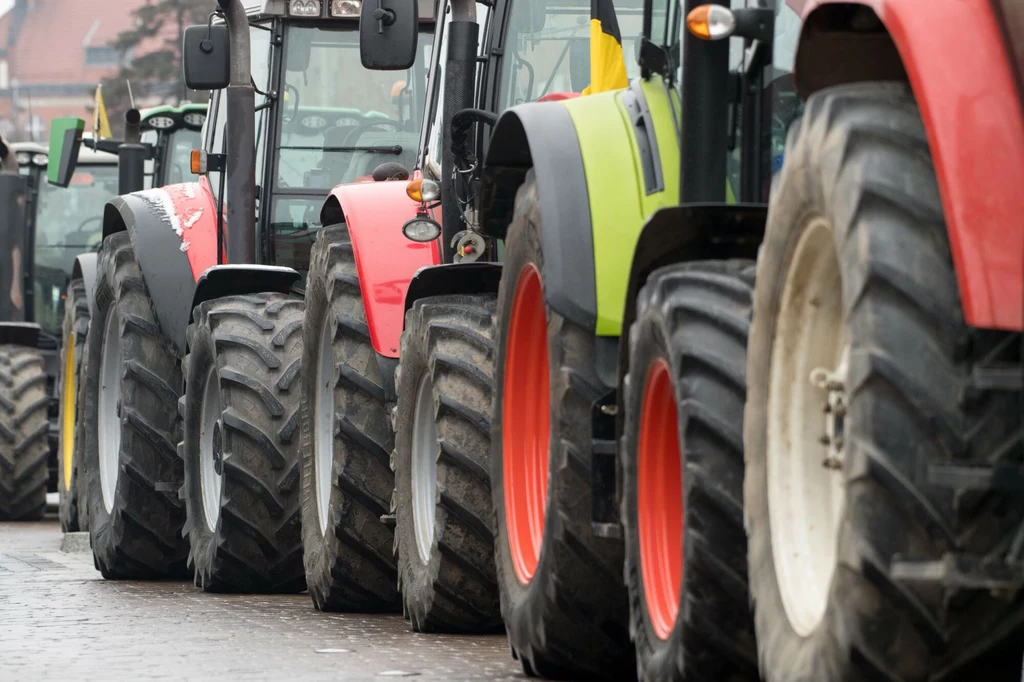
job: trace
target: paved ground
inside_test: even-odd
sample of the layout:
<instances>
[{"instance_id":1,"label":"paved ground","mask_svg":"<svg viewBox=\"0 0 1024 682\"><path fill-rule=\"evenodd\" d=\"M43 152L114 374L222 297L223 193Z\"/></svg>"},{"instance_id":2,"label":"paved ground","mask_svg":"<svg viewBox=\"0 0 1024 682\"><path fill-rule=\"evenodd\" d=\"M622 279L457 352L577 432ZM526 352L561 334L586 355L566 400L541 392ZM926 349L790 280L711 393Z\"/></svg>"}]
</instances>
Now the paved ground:
<instances>
[{"instance_id":1,"label":"paved ground","mask_svg":"<svg viewBox=\"0 0 1024 682\"><path fill-rule=\"evenodd\" d=\"M523 680L518 664L511 660L504 636L472 637L414 635L400 616L372 616L319 613L313 609L309 596L233 596L204 594L187 583L169 582L156 583L104 581L93 567L91 552L61 553L61 534L55 521L30 524L0 524L0 680L7 682L48 679L99 680L301 680L381 680L406 677L419 680L476 681Z\"/></svg>"}]
</instances>

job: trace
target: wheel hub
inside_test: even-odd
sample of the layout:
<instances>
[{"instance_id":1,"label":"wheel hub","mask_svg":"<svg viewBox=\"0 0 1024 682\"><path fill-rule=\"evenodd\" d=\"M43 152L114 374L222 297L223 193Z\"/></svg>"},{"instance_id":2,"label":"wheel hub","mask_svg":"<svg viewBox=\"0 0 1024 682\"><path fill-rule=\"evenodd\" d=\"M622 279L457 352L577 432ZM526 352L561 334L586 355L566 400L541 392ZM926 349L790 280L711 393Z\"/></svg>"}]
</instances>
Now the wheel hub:
<instances>
[{"instance_id":1,"label":"wheel hub","mask_svg":"<svg viewBox=\"0 0 1024 682\"><path fill-rule=\"evenodd\" d=\"M508 348L504 371L503 436L502 445L505 509L510 554L517 577L523 585L530 582L538 566L543 539L547 498L550 434L550 374L547 341L547 323L541 276L536 266L530 262L521 270L516 285L507 340Z\"/></svg>"},{"instance_id":2,"label":"wheel hub","mask_svg":"<svg viewBox=\"0 0 1024 682\"><path fill-rule=\"evenodd\" d=\"M107 513L112 512L119 470L119 460L121 440L121 379L123 368L119 319L115 303L109 310L104 328L104 333L99 375L100 381L98 400L98 410L97 431L100 479L103 502Z\"/></svg>"},{"instance_id":3,"label":"wheel hub","mask_svg":"<svg viewBox=\"0 0 1024 682\"><path fill-rule=\"evenodd\" d=\"M436 459L437 433L431 377L426 371L419 384L415 407L411 459L411 475L413 524L419 556L423 563L429 562L434 537L437 482L437 463Z\"/></svg>"},{"instance_id":4,"label":"wheel hub","mask_svg":"<svg viewBox=\"0 0 1024 682\"><path fill-rule=\"evenodd\" d=\"M223 477L222 407L218 375L215 366L208 371L204 387L200 429L200 482L205 520L208 528L212 532L216 530L220 514Z\"/></svg>"},{"instance_id":5,"label":"wheel hub","mask_svg":"<svg viewBox=\"0 0 1024 682\"><path fill-rule=\"evenodd\" d=\"M315 381L314 450L314 470L318 517L322 534L326 535L328 531L330 511L330 498L333 481L333 454L335 415L334 410L334 391L337 383L333 346L337 325L333 313L328 309L321 330Z\"/></svg>"},{"instance_id":6,"label":"wheel hub","mask_svg":"<svg viewBox=\"0 0 1024 682\"><path fill-rule=\"evenodd\" d=\"M845 391L849 361L848 335L843 316L842 284L832 231L823 220L815 220L802 233L785 275L775 335L769 378L767 465L769 519L774 565L780 593L790 625L798 635L806 637L818 626L825 614L837 559L839 532L845 505L844 453L847 402Z\"/></svg>"},{"instance_id":7,"label":"wheel hub","mask_svg":"<svg viewBox=\"0 0 1024 682\"><path fill-rule=\"evenodd\" d=\"M683 539L685 524L683 493L682 455L678 431L678 416L669 365L660 358L648 369L640 418L637 467L637 513L641 571L648 618L657 636L663 640L668 639L674 627L679 608L684 569L684 554Z\"/></svg>"}]
</instances>

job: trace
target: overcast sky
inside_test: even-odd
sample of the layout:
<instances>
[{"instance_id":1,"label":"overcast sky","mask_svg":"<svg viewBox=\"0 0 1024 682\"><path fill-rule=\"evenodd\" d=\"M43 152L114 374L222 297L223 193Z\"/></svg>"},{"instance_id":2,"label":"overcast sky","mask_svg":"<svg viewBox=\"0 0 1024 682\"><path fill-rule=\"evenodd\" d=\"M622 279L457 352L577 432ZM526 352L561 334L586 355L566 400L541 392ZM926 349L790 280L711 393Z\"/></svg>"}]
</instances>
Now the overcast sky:
<instances>
[{"instance_id":1,"label":"overcast sky","mask_svg":"<svg viewBox=\"0 0 1024 682\"><path fill-rule=\"evenodd\" d=\"M14 0L0 0L0 15L6 12L14 4Z\"/></svg>"}]
</instances>

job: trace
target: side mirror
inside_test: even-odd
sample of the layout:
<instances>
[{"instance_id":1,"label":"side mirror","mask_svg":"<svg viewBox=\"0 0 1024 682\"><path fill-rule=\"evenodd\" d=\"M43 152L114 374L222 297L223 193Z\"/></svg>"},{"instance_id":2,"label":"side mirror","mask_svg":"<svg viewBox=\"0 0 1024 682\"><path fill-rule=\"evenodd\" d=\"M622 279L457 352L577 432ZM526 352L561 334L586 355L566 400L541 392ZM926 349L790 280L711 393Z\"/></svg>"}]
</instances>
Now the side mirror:
<instances>
[{"instance_id":1,"label":"side mirror","mask_svg":"<svg viewBox=\"0 0 1024 682\"><path fill-rule=\"evenodd\" d=\"M185 31L183 42L183 75L187 87L194 90L215 90L227 87L230 82L230 49L228 27L222 24L213 26L201 25L188 27Z\"/></svg>"},{"instance_id":2,"label":"side mirror","mask_svg":"<svg viewBox=\"0 0 1024 682\"><path fill-rule=\"evenodd\" d=\"M524 3L521 5L515 5L513 11L513 25L517 33L526 34L531 34L539 32L544 28L546 20L546 11L543 6L535 7L536 3Z\"/></svg>"},{"instance_id":3,"label":"side mirror","mask_svg":"<svg viewBox=\"0 0 1024 682\"><path fill-rule=\"evenodd\" d=\"M372 70L405 70L411 68L415 62L417 49L419 10L417 0L365 0L362 5L359 25L361 63L364 68Z\"/></svg>"},{"instance_id":4,"label":"side mirror","mask_svg":"<svg viewBox=\"0 0 1024 682\"><path fill-rule=\"evenodd\" d=\"M64 188L68 187L76 169L85 123L81 118L58 118L51 121L51 132L49 144L49 161L47 171L48 183Z\"/></svg>"},{"instance_id":5,"label":"side mirror","mask_svg":"<svg viewBox=\"0 0 1024 682\"><path fill-rule=\"evenodd\" d=\"M308 40L299 40L289 41L288 48L288 53L284 61L289 72L305 72L309 67L311 59L312 41Z\"/></svg>"}]
</instances>

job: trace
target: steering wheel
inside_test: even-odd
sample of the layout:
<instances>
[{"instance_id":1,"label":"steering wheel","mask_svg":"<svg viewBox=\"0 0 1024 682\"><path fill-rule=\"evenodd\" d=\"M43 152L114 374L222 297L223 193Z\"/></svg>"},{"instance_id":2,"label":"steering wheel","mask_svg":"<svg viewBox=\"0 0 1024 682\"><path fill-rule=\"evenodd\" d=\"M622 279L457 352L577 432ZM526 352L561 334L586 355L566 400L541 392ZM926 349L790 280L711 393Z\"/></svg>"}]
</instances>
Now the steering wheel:
<instances>
[{"instance_id":1,"label":"steering wheel","mask_svg":"<svg viewBox=\"0 0 1024 682\"><path fill-rule=\"evenodd\" d=\"M396 131L400 130L401 122L390 119L383 119L378 121L362 124L356 127L346 135L343 146L350 147L355 146L362 131L380 126L389 126Z\"/></svg>"},{"instance_id":2,"label":"steering wheel","mask_svg":"<svg viewBox=\"0 0 1024 682\"><path fill-rule=\"evenodd\" d=\"M103 216L95 216L87 219L83 222L73 231L66 233L69 238L72 235L83 235L78 239L74 239L67 238L65 242L69 244L80 245L88 245L88 240L97 230L90 230L86 227L94 222L98 222L102 224Z\"/></svg>"}]
</instances>

